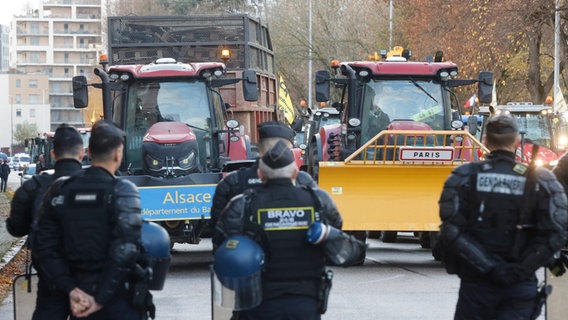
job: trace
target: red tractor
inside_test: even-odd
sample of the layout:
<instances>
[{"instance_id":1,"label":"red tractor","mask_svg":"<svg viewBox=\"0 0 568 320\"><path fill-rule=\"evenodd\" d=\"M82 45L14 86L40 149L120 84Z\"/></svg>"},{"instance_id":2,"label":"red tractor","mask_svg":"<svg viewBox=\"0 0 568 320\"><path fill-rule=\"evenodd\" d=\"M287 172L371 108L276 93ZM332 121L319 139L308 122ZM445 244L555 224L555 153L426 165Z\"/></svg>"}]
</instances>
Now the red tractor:
<instances>
[{"instance_id":1,"label":"red tractor","mask_svg":"<svg viewBox=\"0 0 568 320\"><path fill-rule=\"evenodd\" d=\"M481 72L478 79L457 79L458 67L455 63L444 61L441 52L423 61L410 61L410 51L396 46L392 52L383 51L366 61L332 62L332 73L326 70L316 72L316 99L335 106L341 113L341 123L322 126L309 142L306 161L309 172L317 179L321 187L331 193L344 217L344 229L351 231L361 239L382 233L384 242L394 242L398 231L411 231L419 234L423 247L430 247L430 233L438 230L439 222L437 203L443 182L453 168L463 162L476 160L479 150L487 151L473 135L463 129L461 104L453 91L454 87L477 84L480 103L490 103L492 95L492 73Z\"/></svg>"}]
</instances>

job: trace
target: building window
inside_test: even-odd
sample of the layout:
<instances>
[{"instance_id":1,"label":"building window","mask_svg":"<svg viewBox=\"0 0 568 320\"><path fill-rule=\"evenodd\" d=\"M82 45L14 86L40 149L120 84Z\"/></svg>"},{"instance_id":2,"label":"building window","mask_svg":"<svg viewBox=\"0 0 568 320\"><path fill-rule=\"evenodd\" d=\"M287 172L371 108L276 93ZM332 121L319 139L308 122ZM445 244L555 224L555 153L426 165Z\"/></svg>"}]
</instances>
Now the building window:
<instances>
[{"instance_id":1,"label":"building window","mask_svg":"<svg viewBox=\"0 0 568 320\"><path fill-rule=\"evenodd\" d=\"M36 109L32 108L31 110L30 108L30 118L35 118L36 116Z\"/></svg>"},{"instance_id":2,"label":"building window","mask_svg":"<svg viewBox=\"0 0 568 320\"><path fill-rule=\"evenodd\" d=\"M16 109L16 117L21 117L22 115L22 109Z\"/></svg>"},{"instance_id":3,"label":"building window","mask_svg":"<svg viewBox=\"0 0 568 320\"><path fill-rule=\"evenodd\" d=\"M21 103L21 94L16 94L16 103L19 104Z\"/></svg>"},{"instance_id":4,"label":"building window","mask_svg":"<svg viewBox=\"0 0 568 320\"><path fill-rule=\"evenodd\" d=\"M20 88L21 86L21 79L16 79L16 84L15 82L16 88Z\"/></svg>"},{"instance_id":5,"label":"building window","mask_svg":"<svg viewBox=\"0 0 568 320\"><path fill-rule=\"evenodd\" d=\"M31 55L30 60L31 63L41 63L41 56L39 52L33 52L29 55Z\"/></svg>"},{"instance_id":6,"label":"building window","mask_svg":"<svg viewBox=\"0 0 568 320\"><path fill-rule=\"evenodd\" d=\"M37 46L40 44L40 41L38 37L31 37L30 40L30 45Z\"/></svg>"},{"instance_id":7,"label":"building window","mask_svg":"<svg viewBox=\"0 0 568 320\"><path fill-rule=\"evenodd\" d=\"M29 79L28 87L31 88L37 88L38 86L38 80L36 79L31 79L30 81Z\"/></svg>"},{"instance_id":8,"label":"building window","mask_svg":"<svg viewBox=\"0 0 568 320\"><path fill-rule=\"evenodd\" d=\"M28 97L29 104L38 104L40 99L39 98L39 94L30 94Z\"/></svg>"}]
</instances>

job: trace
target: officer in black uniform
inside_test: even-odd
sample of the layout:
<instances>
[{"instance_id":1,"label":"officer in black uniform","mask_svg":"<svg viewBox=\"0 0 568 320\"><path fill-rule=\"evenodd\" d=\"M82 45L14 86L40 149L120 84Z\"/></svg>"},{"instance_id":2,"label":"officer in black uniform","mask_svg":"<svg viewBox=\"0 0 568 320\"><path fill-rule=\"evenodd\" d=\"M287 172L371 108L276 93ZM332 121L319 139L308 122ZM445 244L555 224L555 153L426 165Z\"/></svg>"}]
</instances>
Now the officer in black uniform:
<instances>
[{"instance_id":1,"label":"officer in black uniform","mask_svg":"<svg viewBox=\"0 0 568 320\"><path fill-rule=\"evenodd\" d=\"M218 247L227 236L244 234L260 243L266 255L266 265L262 277L262 304L252 309L238 312L238 319L300 319L305 320L320 319L320 312L318 308L318 292L325 269L325 254L322 246L312 245L306 241L306 232L311 223L318 221L339 229L342 222L339 212L331 199L326 207L322 206L320 195L326 191L295 186L294 181L298 172L292 152L284 142L278 141L275 146L263 155L258 165L258 176L264 184L260 187L249 189L243 194L235 196L221 214L217 227L220 237L214 239Z\"/></svg>"},{"instance_id":2,"label":"officer in black uniform","mask_svg":"<svg viewBox=\"0 0 568 320\"><path fill-rule=\"evenodd\" d=\"M218 183L212 202L211 215L211 227L214 233L216 223L222 210L223 210L231 198L242 193L249 188L258 187L263 184L257 175L259 159L257 159L255 163L250 167L240 169L228 175ZM294 132L291 127L283 123L275 121L270 121L258 124L257 128L258 130L259 142L258 146L260 155L261 156L279 141L283 142L290 148L292 148L292 140L294 136ZM317 185L310 175L303 171L299 171L296 180L296 185L300 186L303 185L311 187L317 187Z\"/></svg>"},{"instance_id":3,"label":"officer in black uniform","mask_svg":"<svg viewBox=\"0 0 568 320\"><path fill-rule=\"evenodd\" d=\"M541 310L536 310L537 290L536 270L553 262L555 253L566 243L567 201L562 187L550 170L515 162L516 145L520 142L516 121L508 115L497 115L488 120L484 142L491 152L484 161L463 164L455 169L446 181L439 202L442 223L440 229L440 243L444 252L444 260L448 273L455 273L462 279L454 319L530 319Z\"/></svg>"},{"instance_id":4,"label":"officer in black uniform","mask_svg":"<svg viewBox=\"0 0 568 320\"><path fill-rule=\"evenodd\" d=\"M113 174L120 166L123 154L124 133L110 121L100 120L92 128L88 151L92 166L67 179L62 178L53 183L45 195L33 252L37 257L41 271L50 286L69 296L72 318L91 319L146 319L146 311L134 306L128 289L133 287L129 280L140 250L142 218L139 194L135 185L124 179L117 179Z\"/></svg>"},{"instance_id":5,"label":"officer in black uniform","mask_svg":"<svg viewBox=\"0 0 568 320\"><path fill-rule=\"evenodd\" d=\"M63 125L56 129L53 140L52 158L56 161L53 175L48 174L36 175L23 183L21 187L17 189L12 199L10 215L6 222L7 230L12 236L21 237L30 234L28 241L29 248L33 237L33 227L37 221L37 211L41 203L42 196L53 181L63 176L68 176L81 170L81 163L84 153L83 139L74 127ZM69 313L69 304L68 297L60 292L50 291L39 273L37 297L33 320L44 319L48 320L67 319Z\"/></svg>"}]
</instances>

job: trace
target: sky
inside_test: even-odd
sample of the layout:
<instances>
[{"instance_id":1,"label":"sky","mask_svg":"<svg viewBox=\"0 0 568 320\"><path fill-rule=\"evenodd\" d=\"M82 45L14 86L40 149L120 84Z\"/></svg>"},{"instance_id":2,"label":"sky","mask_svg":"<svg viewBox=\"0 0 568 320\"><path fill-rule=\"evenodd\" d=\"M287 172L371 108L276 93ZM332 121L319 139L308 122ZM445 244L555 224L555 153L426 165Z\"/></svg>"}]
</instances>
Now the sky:
<instances>
[{"instance_id":1,"label":"sky","mask_svg":"<svg viewBox=\"0 0 568 320\"><path fill-rule=\"evenodd\" d=\"M19 13L26 4L31 4L38 3L38 1L30 0L2 0L2 6L0 10L0 24L9 25L12 19L14 13Z\"/></svg>"}]
</instances>

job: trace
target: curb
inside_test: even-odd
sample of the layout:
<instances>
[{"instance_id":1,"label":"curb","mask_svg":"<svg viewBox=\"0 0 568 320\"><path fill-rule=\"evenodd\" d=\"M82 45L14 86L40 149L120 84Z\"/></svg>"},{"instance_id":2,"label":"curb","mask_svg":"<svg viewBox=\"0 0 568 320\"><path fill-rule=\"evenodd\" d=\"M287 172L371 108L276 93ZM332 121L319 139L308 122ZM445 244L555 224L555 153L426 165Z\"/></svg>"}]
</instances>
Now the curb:
<instances>
[{"instance_id":1,"label":"curb","mask_svg":"<svg viewBox=\"0 0 568 320\"><path fill-rule=\"evenodd\" d=\"M9 264L20 251L25 244L27 237L23 237L15 242L13 246L6 252L0 261L0 272L2 271L5 266Z\"/></svg>"}]
</instances>

